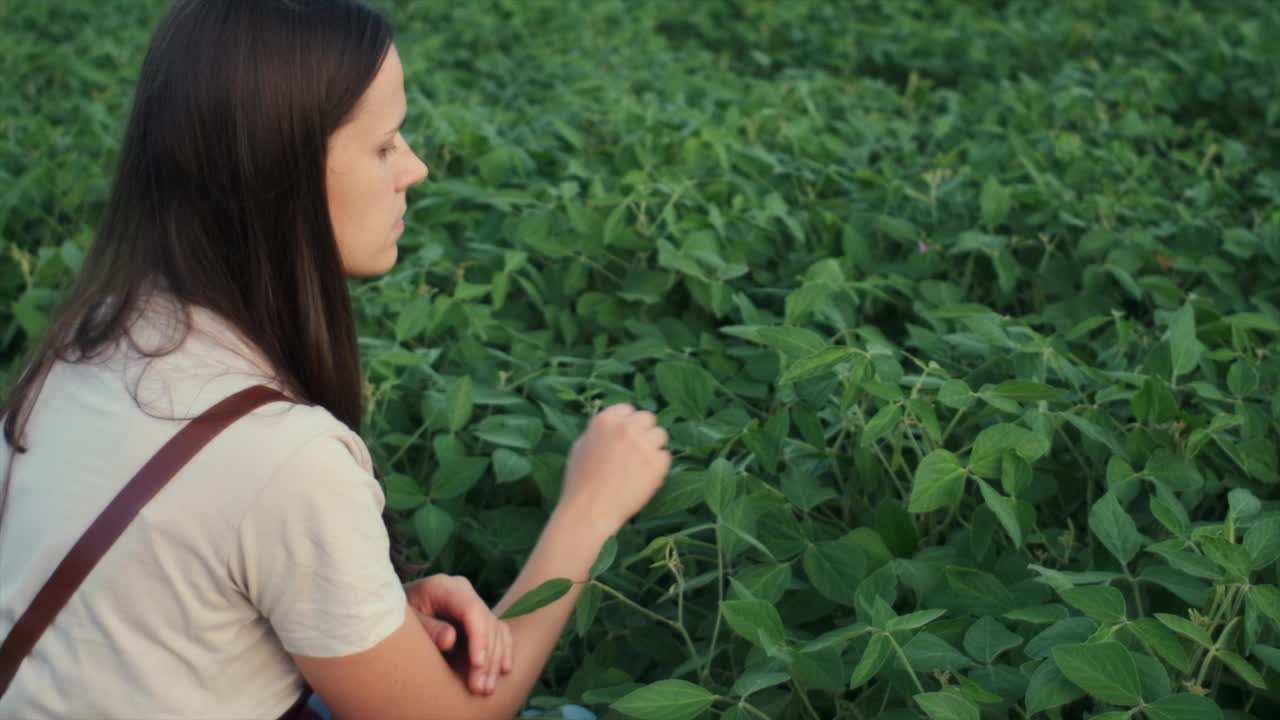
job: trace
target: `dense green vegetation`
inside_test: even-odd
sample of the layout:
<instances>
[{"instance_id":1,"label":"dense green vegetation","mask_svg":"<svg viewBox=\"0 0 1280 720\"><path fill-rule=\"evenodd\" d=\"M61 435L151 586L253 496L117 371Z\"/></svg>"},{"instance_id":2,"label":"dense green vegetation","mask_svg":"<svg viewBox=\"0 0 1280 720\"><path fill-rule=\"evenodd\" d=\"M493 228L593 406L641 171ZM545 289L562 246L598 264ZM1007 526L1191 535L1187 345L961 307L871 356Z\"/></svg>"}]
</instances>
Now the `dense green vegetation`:
<instances>
[{"instance_id":1,"label":"dense green vegetation","mask_svg":"<svg viewBox=\"0 0 1280 720\"><path fill-rule=\"evenodd\" d=\"M433 171L412 198L400 263L387 277L355 285L371 403L365 432L420 561L470 577L496 597L534 541L557 487L568 447L594 408L622 400L660 411L677 459L666 489L607 551L533 703L549 710L568 700L613 718L1151 718L1273 717L1280 709L1280 467L1280 344L1280 7L1271 2L817 0L404 2L391 3L410 90L409 136ZM0 347L9 376L89 243L156 0L6 4L0 108Z\"/></svg>"}]
</instances>

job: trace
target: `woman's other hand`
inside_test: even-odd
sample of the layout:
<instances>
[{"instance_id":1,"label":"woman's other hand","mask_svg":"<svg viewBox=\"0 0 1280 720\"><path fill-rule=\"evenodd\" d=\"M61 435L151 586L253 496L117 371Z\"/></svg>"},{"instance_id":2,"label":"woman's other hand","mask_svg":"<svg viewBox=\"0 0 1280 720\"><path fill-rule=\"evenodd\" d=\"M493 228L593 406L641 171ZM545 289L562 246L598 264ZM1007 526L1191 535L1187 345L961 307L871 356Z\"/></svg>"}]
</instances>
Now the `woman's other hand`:
<instances>
[{"instance_id":1,"label":"woman's other hand","mask_svg":"<svg viewBox=\"0 0 1280 720\"><path fill-rule=\"evenodd\" d=\"M452 663L456 670L466 675L468 688L474 693L488 695L494 691L499 676L509 673L512 668L512 636L508 624L498 618L479 596L465 577L436 574L405 585L409 605L413 608L424 628L442 653L457 654L466 659L465 664ZM461 626L465 646L452 653L458 642L458 628L454 623Z\"/></svg>"}]
</instances>

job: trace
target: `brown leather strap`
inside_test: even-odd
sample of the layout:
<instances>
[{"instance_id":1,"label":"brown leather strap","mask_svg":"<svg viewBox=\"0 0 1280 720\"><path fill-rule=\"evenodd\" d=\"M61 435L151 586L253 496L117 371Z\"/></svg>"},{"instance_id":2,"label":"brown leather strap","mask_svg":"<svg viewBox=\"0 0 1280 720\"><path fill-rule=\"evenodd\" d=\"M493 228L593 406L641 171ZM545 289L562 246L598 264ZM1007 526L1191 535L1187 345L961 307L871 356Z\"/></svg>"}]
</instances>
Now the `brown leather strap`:
<instances>
[{"instance_id":1,"label":"brown leather strap","mask_svg":"<svg viewBox=\"0 0 1280 720\"><path fill-rule=\"evenodd\" d=\"M238 392L217 403L186 425L145 464L89 527L58 566L0 646L0 697L8 689L21 662L31 653L40 637L91 571L146 503L215 436L236 420L255 409L271 402L290 400L282 392L266 386L256 385ZM305 705L308 692L298 701Z\"/></svg>"}]
</instances>

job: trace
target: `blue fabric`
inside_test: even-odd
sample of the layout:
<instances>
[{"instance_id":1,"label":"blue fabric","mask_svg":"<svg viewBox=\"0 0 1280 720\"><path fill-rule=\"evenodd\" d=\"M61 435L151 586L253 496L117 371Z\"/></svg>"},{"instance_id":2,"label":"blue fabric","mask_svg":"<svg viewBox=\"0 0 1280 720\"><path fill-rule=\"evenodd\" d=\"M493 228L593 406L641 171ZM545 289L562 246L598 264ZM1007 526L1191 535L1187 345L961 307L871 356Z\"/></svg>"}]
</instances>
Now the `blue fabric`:
<instances>
[{"instance_id":1,"label":"blue fabric","mask_svg":"<svg viewBox=\"0 0 1280 720\"><path fill-rule=\"evenodd\" d=\"M312 693L308 701L308 707L312 710L323 720L335 720L335 717L330 709L324 703L318 694Z\"/></svg>"},{"instance_id":2,"label":"blue fabric","mask_svg":"<svg viewBox=\"0 0 1280 720\"><path fill-rule=\"evenodd\" d=\"M597 720L597 716L590 710L582 706L574 704L565 704L554 709L556 713L553 717L563 718L565 720ZM545 713L545 711L531 708L524 711L520 718L541 718Z\"/></svg>"}]
</instances>

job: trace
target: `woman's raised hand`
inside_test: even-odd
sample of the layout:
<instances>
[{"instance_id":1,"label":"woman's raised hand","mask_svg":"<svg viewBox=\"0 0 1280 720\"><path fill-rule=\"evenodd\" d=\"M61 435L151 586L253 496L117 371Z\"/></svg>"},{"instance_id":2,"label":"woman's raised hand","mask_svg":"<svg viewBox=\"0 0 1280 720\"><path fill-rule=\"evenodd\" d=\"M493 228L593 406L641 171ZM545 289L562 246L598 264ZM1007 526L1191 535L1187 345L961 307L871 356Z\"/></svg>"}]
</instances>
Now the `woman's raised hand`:
<instances>
[{"instance_id":1,"label":"woman's raised hand","mask_svg":"<svg viewBox=\"0 0 1280 720\"><path fill-rule=\"evenodd\" d=\"M657 424L656 415L624 403L610 406L593 417L586 430L573 445L568 461L560 504L561 510L572 514L581 522L589 523L607 535L615 534L622 525L644 507L662 485L671 466L672 458L666 447L669 434Z\"/></svg>"}]
</instances>

